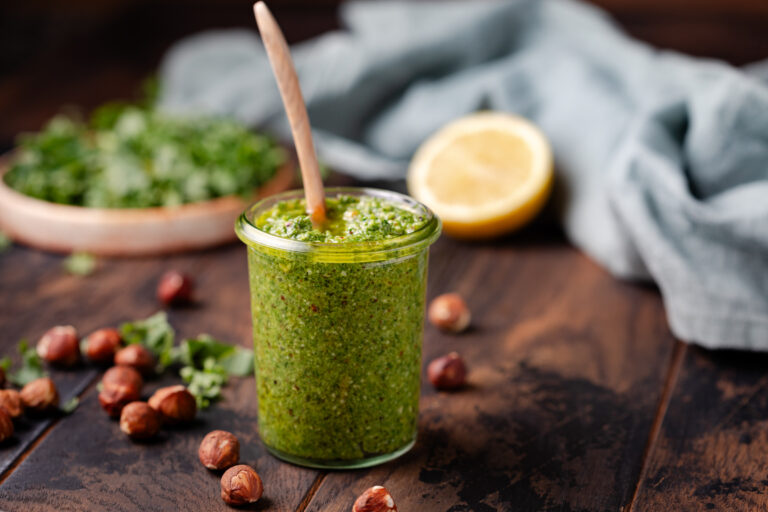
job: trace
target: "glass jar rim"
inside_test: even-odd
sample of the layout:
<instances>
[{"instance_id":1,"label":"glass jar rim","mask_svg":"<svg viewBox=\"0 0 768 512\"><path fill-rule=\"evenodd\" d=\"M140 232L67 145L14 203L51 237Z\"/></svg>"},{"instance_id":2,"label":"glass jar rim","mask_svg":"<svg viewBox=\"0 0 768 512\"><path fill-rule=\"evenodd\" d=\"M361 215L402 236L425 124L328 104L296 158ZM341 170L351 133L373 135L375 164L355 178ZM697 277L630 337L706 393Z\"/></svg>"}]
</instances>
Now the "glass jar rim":
<instances>
[{"instance_id":1,"label":"glass jar rim","mask_svg":"<svg viewBox=\"0 0 768 512\"><path fill-rule=\"evenodd\" d=\"M262 213L281 201L302 198L304 194L303 190L297 189L273 195L258 201L248 206L235 222L235 230L238 237L249 247L306 256L315 260L328 261L383 261L417 252L429 246L438 238L441 231L441 221L428 207L407 195L392 191L365 187L326 187L325 192L326 199L341 195L370 196L394 202L409 211L425 217L425 223L411 233L382 240L362 242L314 242L293 240L268 233L258 228L253 221Z\"/></svg>"}]
</instances>

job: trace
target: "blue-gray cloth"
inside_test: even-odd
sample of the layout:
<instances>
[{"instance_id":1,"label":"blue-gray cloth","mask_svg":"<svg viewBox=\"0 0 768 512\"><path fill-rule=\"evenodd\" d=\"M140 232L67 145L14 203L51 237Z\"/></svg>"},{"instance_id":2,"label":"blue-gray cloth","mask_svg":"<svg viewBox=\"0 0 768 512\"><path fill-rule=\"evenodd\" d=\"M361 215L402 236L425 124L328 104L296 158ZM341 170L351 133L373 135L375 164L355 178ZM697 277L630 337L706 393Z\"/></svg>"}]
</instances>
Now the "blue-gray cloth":
<instances>
[{"instance_id":1,"label":"blue-gray cloth","mask_svg":"<svg viewBox=\"0 0 768 512\"><path fill-rule=\"evenodd\" d=\"M364 179L402 177L417 146L450 120L480 109L515 112L537 123L552 143L560 185L565 192L561 211L564 228L571 241L619 277L653 279L660 286L672 331L681 339L710 347L768 350L768 84L766 66L743 71L720 63L657 50L628 38L598 9L568 0L524 0L503 2L409 3L393 2L345 4L341 11L344 28L295 47L293 53L315 131L319 156L332 167ZM162 107L176 111L203 111L234 115L250 124L286 134L287 125L270 68L255 31L230 31L194 36L172 48L162 66Z\"/></svg>"}]
</instances>

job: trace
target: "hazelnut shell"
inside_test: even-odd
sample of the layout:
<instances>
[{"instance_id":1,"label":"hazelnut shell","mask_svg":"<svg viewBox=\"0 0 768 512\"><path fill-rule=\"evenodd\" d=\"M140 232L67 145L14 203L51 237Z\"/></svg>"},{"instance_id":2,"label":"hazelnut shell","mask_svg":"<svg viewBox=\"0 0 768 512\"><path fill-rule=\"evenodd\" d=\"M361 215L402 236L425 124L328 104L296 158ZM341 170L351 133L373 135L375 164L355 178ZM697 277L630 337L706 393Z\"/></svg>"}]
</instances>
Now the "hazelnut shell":
<instances>
[{"instance_id":1,"label":"hazelnut shell","mask_svg":"<svg viewBox=\"0 0 768 512\"><path fill-rule=\"evenodd\" d=\"M53 381L47 377L43 377L34 380L25 385L20 392L21 401L25 409L34 412L43 412L58 407L59 401L59 397L57 389Z\"/></svg>"},{"instance_id":2,"label":"hazelnut shell","mask_svg":"<svg viewBox=\"0 0 768 512\"><path fill-rule=\"evenodd\" d=\"M120 417L120 429L126 434L133 439L147 439L156 435L160 428L160 418L156 411L150 407L147 403L139 401L135 401L126 405L122 410Z\"/></svg>"},{"instance_id":3,"label":"hazelnut shell","mask_svg":"<svg viewBox=\"0 0 768 512\"><path fill-rule=\"evenodd\" d=\"M430 304L428 310L428 317L431 323L442 330L457 333L463 331L469 326L471 319L471 314L469 309L461 296L456 293L448 293L436 297Z\"/></svg>"},{"instance_id":4,"label":"hazelnut shell","mask_svg":"<svg viewBox=\"0 0 768 512\"><path fill-rule=\"evenodd\" d=\"M114 366L105 372L101 382L104 388L113 385L121 385L133 387L140 391L143 385L143 380L140 373L134 368L130 366Z\"/></svg>"},{"instance_id":5,"label":"hazelnut shell","mask_svg":"<svg viewBox=\"0 0 768 512\"><path fill-rule=\"evenodd\" d=\"M110 328L104 328L93 332L85 339L85 352L87 357L92 361L101 364L108 364L113 362L115 354L120 347L121 343L121 335L116 329Z\"/></svg>"},{"instance_id":6,"label":"hazelnut shell","mask_svg":"<svg viewBox=\"0 0 768 512\"><path fill-rule=\"evenodd\" d=\"M12 436L14 432L14 426L11 417L5 409L0 408L0 442L4 441Z\"/></svg>"},{"instance_id":7,"label":"hazelnut shell","mask_svg":"<svg viewBox=\"0 0 768 512\"><path fill-rule=\"evenodd\" d=\"M114 362L116 365L129 366L134 368L141 373L145 375L153 373L156 363L153 355L145 346L138 344L131 344L117 351L114 357Z\"/></svg>"},{"instance_id":8,"label":"hazelnut shell","mask_svg":"<svg viewBox=\"0 0 768 512\"><path fill-rule=\"evenodd\" d=\"M391 495L387 489L381 486L375 486L366 490L358 497L353 506L353 512L397 512L397 507Z\"/></svg>"},{"instance_id":9,"label":"hazelnut shell","mask_svg":"<svg viewBox=\"0 0 768 512\"><path fill-rule=\"evenodd\" d=\"M44 360L54 365L67 366L71 366L77 363L80 353L79 340L76 329L70 325L65 326L57 326L50 329L41 337L37 344L36 349L39 356Z\"/></svg>"},{"instance_id":10,"label":"hazelnut shell","mask_svg":"<svg viewBox=\"0 0 768 512\"><path fill-rule=\"evenodd\" d=\"M192 301L192 295L194 284L192 278L188 275L175 270L171 270L162 275L158 283L157 292L158 301L166 305L172 305L188 303Z\"/></svg>"},{"instance_id":11,"label":"hazelnut shell","mask_svg":"<svg viewBox=\"0 0 768 512\"><path fill-rule=\"evenodd\" d=\"M213 470L222 470L234 465L239 461L239 451L240 447L238 439L234 435L229 432L221 430L214 430L206 435L203 439L199 447L198 454L200 461L206 468Z\"/></svg>"},{"instance_id":12,"label":"hazelnut shell","mask_svg":"<svg viewBox=\"0 0 768 512\"><path fill-rule=\"evenodd\" d=\"M20 394L17 390L10 389L0 390L0 408L4 409L8 413L11 418L17 418L23 413L24 407L22 403Z\"/></svg>"},{"instance_id":13,"label":"hazelnut shell","mask_svg":"<svg viewBox=\"0 0 768 512\"><path fill-rule=\"evenodd\" d=\"M441 390L452 390L460 388L465 384L467 369L460 355L455 351L431 361L427 368L427 375L430 381L435 388Z\"/></svg>"},{"instance_id":14,"label":"hazelnut shell","mask_svg":"<svg viewBox=\"0 0 768 512\"><path fill-rule=\"evenodd\" d=\"M158 389L149 399L148 404L160 414L164 422L168 424L178 424L191 422L194 418L197 410L195 397L182 385L176 385Z\"/></svg>"},{"instance_id":15,"label":"hazelnut shell","mask_svg":"<svg viewBox=\"0 0 768 512\"><path fill-rule=\"evenodd\" d=\"M99 401L102 407L110 417L119 417L122 411L127 404L139 400L140 396L140 389L134 386L117 384L112 384L103 387L98 396Z\"/></svg>"},{"instance_id":16,"label":"hazelnut shell","mask_svg":"<svg viewBox=\"0 0 768 512\"><path fill-rule=\"evenodd\" d=\"M227 504L237 506L253 503L259 500L263 493L263 484L258 474L250 466L244 465L235 465L223 473L221 480L221 497Z\"/></svg>"}]
</instances>

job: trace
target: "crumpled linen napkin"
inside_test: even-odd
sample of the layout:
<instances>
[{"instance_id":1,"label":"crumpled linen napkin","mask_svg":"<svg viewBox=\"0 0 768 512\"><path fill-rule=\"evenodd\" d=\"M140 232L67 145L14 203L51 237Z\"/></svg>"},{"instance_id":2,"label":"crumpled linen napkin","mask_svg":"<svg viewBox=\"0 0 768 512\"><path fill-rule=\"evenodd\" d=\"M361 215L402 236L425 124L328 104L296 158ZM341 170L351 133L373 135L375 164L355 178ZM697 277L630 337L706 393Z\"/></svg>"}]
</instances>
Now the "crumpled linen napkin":
<instances>
[{"instance_id":1,"label":"crumpled linen napkin","mask_svg":"<svg viewBox=\"0 0 768 512\"><path fill-rule=\"evenodd\" d=\"M341 11L344 30L329 33L292 48L315 133L319 156L332 167L363 179L402 178L417 146L445 123L478 109L514 112L538 123L553 145L560 188L566 193L560 216L569 240L620 278L653 278L660 288L672 330L681 339L710 347L768 350L768 66L764 64L741 70L720 63L657 50L626 37L599 9L570 0L519 0L507 1L424 3L392 2L344 4ZM169 111L222 113L284 135L288 128L267 59L255 31L211 32L185 39L170 50L161 67L163 90L159 105Z\"/></svg>"}]
</instances>

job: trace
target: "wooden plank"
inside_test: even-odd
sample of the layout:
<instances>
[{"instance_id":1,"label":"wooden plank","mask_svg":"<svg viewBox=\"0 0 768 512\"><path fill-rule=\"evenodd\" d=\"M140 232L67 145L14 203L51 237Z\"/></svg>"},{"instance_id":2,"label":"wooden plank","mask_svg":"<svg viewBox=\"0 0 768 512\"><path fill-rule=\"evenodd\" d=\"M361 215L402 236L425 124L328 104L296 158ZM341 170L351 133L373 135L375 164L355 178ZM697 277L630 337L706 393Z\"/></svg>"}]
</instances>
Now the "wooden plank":
<instances>
[{"instance_id":1,"label":"wooden plank","mask_svg":"<svg viewBox=\"0 0 768 512\"><path fill-rule=\"evenodd\" d=\"M424 351L426 361L454 349L462 354L470 367L469 386L459 393L437 393L424 381L419 440L414 450L398 461L365 471L329 473L308 506L307 511L348 511L356 496L371 485L384 485L391 491L400 509L429 511L558 510L616 511L629 502L641 468L644 447L653 421L674 344L657 292L649 287L622 284L556 238L531 236L530 232L496 245L470 245L441 240L434 249L430 270L430 296L454 289L465 295L473 313L473 328L463 335L449 336L427 327Z\"/></svg>"},{"instance_id":2,"label":"wooden plank","mask_svg":"<svg viewBox=\"0 0 768 512\"><path fill-rule=\"evenodd\" d=\"M16 247L0 254L0 324L2 331L0 338L0 356L11 355L14 364L18 364L17 342L24 337L33 345L45 331L54 325L73 322L87 332L97 327L90 318L79 318L76 322L72 319L74 313L88 307L92 299L87 292L77 296L77 300L68 300L79 285L79 279L66 274L61 266L61 258ZM4 444L0 450L0 475L4 474L25 451L53 422L58 421L58 417L30 419L23 417L16 422L14 437ZM57 384L62 403L79 394L96 378L97 372L90 368L80 367L75 370L50 370L51 376Z\"/></svg>"},{"instance_id":3,"label":"wooden plank","mask_svg":"<svg viewBox=\"0 0 768 512\"><path fill-rule=\"evenodd\" d=\"M675 389L632 511L643 511L768 510L768 433L768 376L765 371L768 355L740 352L715 352L689 347L686 352Z\"/></svg>"},{"instance_id":4,"label":"wooden plank","mask_svg":"<svg viewBox=\"0 0 768 512\"><path fill-rule=\"evenodd\" d=\"M241 438L243 461L255 465L264 477L266 491L262 505L275 510L294 510L316 479L316 472L280 463L266 454L257 437L254 380L249 378L240 380L226 390L225 400L201 414L198 422L186 429L166 431L158 442L142 444L131 443L120 431L117 422L111 420L100 410L94 386L87 392L79 409L56 425L0 486L0 509L7 510L206 510L227 509L219 496L218 476L205 470L197 461L197 446L206 432L218 428L230 430ZM157 279L166 268L177 268L196 276L199 300L195 306L171 311L170 317L180 336L194 336L204 331L226 340L250 345L251 334L245 250L239 243L219 249L161 259L106 260L98 274L76 281L77 286L52 285L47 294L39 290L30 300L36 308L37 321L46 325L54 319L91 327L116 324L125 320L147 316L158 309L154 293ZM155 388L180 380L167 376L144 387L147 398ZM18 330L13 316L7 316L7 323ZM45 256L45 261L58 264L58 258Z\"/></svg>"}]
</instances>

